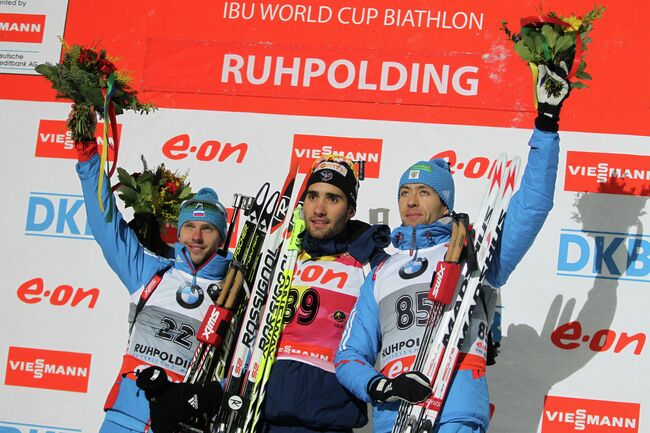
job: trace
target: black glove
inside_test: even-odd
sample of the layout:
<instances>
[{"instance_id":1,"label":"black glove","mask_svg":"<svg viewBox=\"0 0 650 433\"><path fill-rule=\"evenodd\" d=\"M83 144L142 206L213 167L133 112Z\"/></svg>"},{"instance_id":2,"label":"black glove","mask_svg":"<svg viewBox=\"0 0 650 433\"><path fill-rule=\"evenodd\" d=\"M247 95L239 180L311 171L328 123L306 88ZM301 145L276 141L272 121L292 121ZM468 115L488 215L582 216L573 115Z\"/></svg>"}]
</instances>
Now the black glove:
<instances>
[{"instance_id":1,"label":"black glove","mask_svg":"<svg viewBox=\"0 0 650 433\"><path fill-rule=\"evenodd\" d=\"M541 130L551 132L557 132L559 128L559 116L563 101L569 96L570 90L570 85L566 78L568 71L565 63L561 62L559 68L555 71L551 70L548 66L542 64L537 67L539 72L536 91L538 102L538 116L535 121L535 126Z\"/></svg>"},{"instance_id":2,"label":"black glove","mask_svg":"<svg viewBox=\"0 0 650 433\"><path fill-rule=\"evenodd\" d=\"M173 383L169 381L166 374L162 368L153 366L141 371L138 375L136 383L138 387L145 391L145 396L149 400L151 423L152 430L156 433L174 433L179 422L190 422L192 418L202 416L209 418L215 415L220 405L223 392L219 382L210 382L204 385L187 383Z\"/></svg>"},{"instance_id":3,"label":"black glove","mask_svg":"<svg viewBox=\"0 0 650 433\"><path fill-rule=\"evenodd\" d=\"M421 402L425 400L430 396L432 391L429 384L429 380L423 373L416 371L412 371L398 376L393 379L388 379L383 376L377 376L370 380L368 384L368 394L374 401L385 402L394 402L400 399L413 404Z\"/></svg>"}]
</instances>

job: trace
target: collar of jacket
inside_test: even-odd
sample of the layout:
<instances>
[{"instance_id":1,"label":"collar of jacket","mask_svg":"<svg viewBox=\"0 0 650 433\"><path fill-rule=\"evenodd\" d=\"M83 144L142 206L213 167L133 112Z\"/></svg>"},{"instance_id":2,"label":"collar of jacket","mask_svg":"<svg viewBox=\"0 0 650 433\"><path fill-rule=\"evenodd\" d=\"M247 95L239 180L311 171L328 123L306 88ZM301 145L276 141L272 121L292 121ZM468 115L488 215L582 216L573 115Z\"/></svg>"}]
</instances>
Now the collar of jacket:
<instances>
[{"instance_id":1,"label":"collar of jacket","mask_svg":"<svg viewBox=\"0 0 650 433\"><path fill-rule=\"evenodd\" d=\"M429 225L401 226L393 230L391 234L392 245L400 250L404 250L424 248L434 246L447 241L450 239L452 227L451 218L445 217Z\"/></svg>"},{"instance_id":2,"label":"collar of jacket","mask_svg":"<svg viewBox=\"0 0 650 433\"><path fill-rule=\"evenodd\" d=\"M185 246L177 242L175 245L175 260L174 267L177 269L200 278L203 278L213 280L219 280L224 278L228 267L232 259L232 254L228 253L226 257L224 257L216 253L198 268L195 267L191 260L190 255Z\"/></svg>"},{"instance_id":3,"label":"collar of jacket","mask_svg":"<svg viewBox=\"0 0 650 433\"><path fill-rule=\"evenodd\" d=\"M302 244L303 250L311 257L320 257L338 255L347 252L362 264L368 262L374 263L374 258L384 255L383 248L389 245L389 230L388 226L382 225L371 225L357 220L350 220L344 229L341 233L331 238L322 240L312 238L307 231L305 232Z\"/></svg>"}]
</instances>

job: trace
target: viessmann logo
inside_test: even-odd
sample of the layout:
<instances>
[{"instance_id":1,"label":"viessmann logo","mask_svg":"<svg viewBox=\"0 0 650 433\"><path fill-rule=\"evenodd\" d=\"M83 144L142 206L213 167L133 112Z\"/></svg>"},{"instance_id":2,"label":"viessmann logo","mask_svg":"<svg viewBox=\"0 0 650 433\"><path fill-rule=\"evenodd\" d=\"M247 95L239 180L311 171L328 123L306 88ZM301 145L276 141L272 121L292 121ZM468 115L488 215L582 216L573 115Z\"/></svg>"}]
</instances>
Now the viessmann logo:
<instances>
[{"instance_id":1,"label":"viessmann logo","mask_svg":"<svg viewBox=\"0 0 650 433\"><path fill-rule=\"evenodd\" d=\"M629 195L650 196L650 156L606 153L581 152L569 151L567 155L565 178L565 190L569 191L624 194Z\"/></svg>"},{"instance_id":2,"label":"viessmann logo","mask_svg":"<svg viewBox=\"0 0 650 433\"><path fill-rule=\"evenodd\" d=\"M636 403L619 402L573 398L550 396L546 396L542 424L542 433L572 433L576 432L595 433L629 433L638 432L640 404Z\"/></svg>"},{"instance_id":3,"label":"viessmann logo","mask_svg":"<svg viewBox=\"0 0 650 433\"><path fill-rule=\"evenodd\" d=\"M42 44L45 24L46 15L24 14L0 13L0 42L40 43Z\"/></svg>"},{"instance_id":4,"label":"viessmann logo","mask_svg":"<svg viewBox=\"0 0 650 433\"><path fill-rule=\"evenodd\" d=\"M90 370L91 354L19 347L9 347L8 359L6 368L5 383L7 385L68 391L83 393L87 392Z\"/></svg>"},{"instance_id":5,"label":"viessmann logo","mask_svg":"<svg viewBox=\"0 0 650 433\"><path fill-rule=\"evenodd\" d=\"M40 120L36 144L35 156L39 157L77 159L77 154L74 148L74 141L72 140L71 133L67 127L65 121L55 120ZM101 146L103 146L103 129L100 124L96 130L95 136L99 145L98 151L101 151ZM114 158L113 151L109 146L108 158L111 162ZM117 124L118 139L121 135L122 124ZM113 146L113 138L109 137L109 144Z\"/></svg>"},{"instance_id":6,"label":"viessmann logo","mask_svg":"<svg viewBox=\"0 0 650 433\"><path fill-rule=\"evenodd\" d=\"M378 178L380 173L382 147L383 141L379 139L324 136L295 134L292 152L292 163L297 160L300 165L299 171L302 173L307 173L316 159L327 154L334 154L347 157L353 160L365 160L365 177L370 178Z\"/></svg>"}]
</instances>

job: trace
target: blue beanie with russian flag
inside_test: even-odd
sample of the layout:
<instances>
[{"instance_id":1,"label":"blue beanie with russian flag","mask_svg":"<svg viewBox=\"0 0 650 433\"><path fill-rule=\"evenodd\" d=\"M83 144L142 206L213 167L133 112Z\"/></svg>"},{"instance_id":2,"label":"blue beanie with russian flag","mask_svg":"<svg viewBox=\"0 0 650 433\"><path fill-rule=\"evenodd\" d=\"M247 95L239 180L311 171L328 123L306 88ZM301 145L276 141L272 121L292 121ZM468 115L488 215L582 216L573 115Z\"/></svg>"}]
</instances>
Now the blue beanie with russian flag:
<instances>
[{"instance_id":1,"label":"blue beanie with russian flag","mask_svg":"<svg viewBox=\"0 0 650 433\"><path fill-rule=\"evenodd\" d=\"M226 233L226 210L222 203L219 201L217 193L213 189L208 187L204 187L199 190L191 199L187 200L182 204L178 219L178 233L180 236L180 229L187 221L200 221L207 222L215 226L220 234L222 243L225 239Z\"/></svg>"}]
</instances>

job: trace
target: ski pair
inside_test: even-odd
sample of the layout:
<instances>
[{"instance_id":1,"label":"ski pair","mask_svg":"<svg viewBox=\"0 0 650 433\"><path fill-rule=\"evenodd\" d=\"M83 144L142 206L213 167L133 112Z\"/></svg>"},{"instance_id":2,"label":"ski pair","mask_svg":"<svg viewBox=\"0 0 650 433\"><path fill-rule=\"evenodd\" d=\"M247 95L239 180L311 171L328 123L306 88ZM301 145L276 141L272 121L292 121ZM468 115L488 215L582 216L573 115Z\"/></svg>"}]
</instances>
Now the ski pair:
<instances>
[{"instance_id":1,"label":"ski pair","mask_svg":"<svg viewBox=\"0 0 650 433\"><path fill-rule=\"evenodd\" d=\"M232 261L218 293L209 293L215 302L206 313L202 324L197 333L197 339L199 343L184 378L184 382L195 383L204 383L211 379L217 364L217 351L220 347L230 325L237 302L241 296L243 270L250 264L246 259L252 255L247 254L249 249L265 236L263 228L264 213L268 203L272 202L273 198L267 200L270 186L267 182L259 190L252 204L250 204L251 199L247 198L238 206L236 194L235 209L231 223L232 227L240 207L244 207L245 214L247 218L236 246Z\"/></svg>"},{"instance_id":2,"label":"ski pair","mask_svg":"<svg viewBox=\"0 0 650 433\"><path fill-rule=\"evenodd\" d=\"M458 263L459 255L458 246L466 223L456 220L449 249L444 262L440 263L434 276L429 296L433 303L418 352L412 370L420 371L430 378L432 387L432 394L426 401L414 405L404 402L400 406L392 433L430 433L440 412L453 377L461 346L481 290L481 286L500 236L508 205L513 193L520 169L520 161L518 157L507 163L505 155L500 155L493 166L489 178L489 184L472 231L468 240L469 254L462 265Z\"/></svg>"},{"instance_id":3,"label":"ski pair","mask_svg":"<svg viewBox=\"0 0 650 433\"><path fill-rule=\"evenodd\" d=\"M225 371L232 357L234 341L238 334L242 314L250 295L249 288L253 286L264 241L276 220L278 208L284 207L278 190L269 196L270 185L267 181L260 189L255 198L248 198L239 206L235 205L229 233L233 231L236 215L240 207L245 209L246 220L234 251L232 260L219 291L210 294L214 301L207 312L197 334L198 348L183 381L192 383L205 383L209 381L220 380L225 377ZM180 430L187 432L204 432L214 430L210 420L197 420L180 424ZM297 171L297 166L292 166L285 181L283 192L289 191L289 199Z\"/></svg>"},{"instance_id":4,"label":"ski pair","mask_svg":"<svg viewBox=\"0 0 650 433\"><path fill-rule=\"evenodd\" d=\"M295 199L295 206L290 206L291 190L286 190L282 200L286 205L279 208L270 234L265 241L255 286L244 317L244 321L226 382L224 398L217 422L217 432L254 432L258 426L265 388L275 356L279 339L283 326L283 319L293 278L293 273L301 247L301 241L304 224L302 213L302 201L307 179L304 178L300 189ZM292 215L287 213L293 209Z\"/></svg>"}]
</instances>

